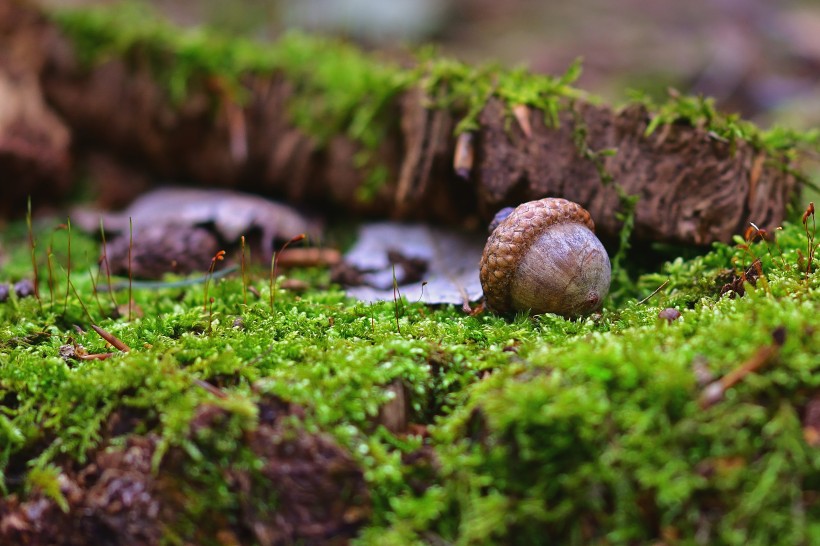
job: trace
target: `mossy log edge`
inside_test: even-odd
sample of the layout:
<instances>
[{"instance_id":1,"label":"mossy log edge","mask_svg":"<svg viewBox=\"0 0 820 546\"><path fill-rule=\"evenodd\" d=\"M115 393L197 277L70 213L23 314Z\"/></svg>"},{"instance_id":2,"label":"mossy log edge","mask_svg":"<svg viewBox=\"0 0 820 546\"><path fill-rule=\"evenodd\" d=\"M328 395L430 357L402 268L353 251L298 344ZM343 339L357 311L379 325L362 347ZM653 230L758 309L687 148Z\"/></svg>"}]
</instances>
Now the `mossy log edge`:
<instances>
[{"instance_id":1,"label":"mossy log edge","mask_svg":"<svg viewBox=\"0 0 820 546\"><path fill-rule=\"evenodd\" d=\"M545 123L545 112L527 106L514 115L502 99L491 96L481 108L471 142L473 161L466 180L457 175L452 163L456 148L456 123L467 114L460 105L445 107L437 104L420 82L399 93L380 113L387 128L386 136L362 165L362 144L341 133L323 142L296 126L287 113L297 87L282 73L244 75L240 82L246 101L234 101L214 77L191 86L181 104L174 104L147 64L114 57L88 67L78 61L72 43L51 23L41 19L29 29L39 34L43 57L40 77L45 98L76 135L76 152L103 149L121 163L163 179L242 189L299 203L319 204L352 213L440 221L478 227L501 207L548 196L560 196L577 202L589 210L601 235L615 238L622 227L623 195L638 197L634 220L634 236L641 240L703 245L728 240L752 223L771 230L780 225L797 184L785 157L775 157L742 139L726 140L702 124L668 123L647 135L653 117L643 105L633 104L618 111L577 98L563 98L556 125ZM386 180L369 199L362 199L362 189L375 164L387 170Z\"/></svg>"}]
</instances>

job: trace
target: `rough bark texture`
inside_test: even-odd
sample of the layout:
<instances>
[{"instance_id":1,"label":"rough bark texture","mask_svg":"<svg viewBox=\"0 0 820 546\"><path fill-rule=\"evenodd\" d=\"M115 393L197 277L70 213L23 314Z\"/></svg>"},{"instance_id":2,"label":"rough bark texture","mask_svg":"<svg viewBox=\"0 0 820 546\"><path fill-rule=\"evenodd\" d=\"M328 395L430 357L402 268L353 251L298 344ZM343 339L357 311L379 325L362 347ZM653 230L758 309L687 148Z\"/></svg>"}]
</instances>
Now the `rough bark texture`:
<instances>
[{"instance_id":1,"label":"rough bark texture","mask_svg":"<svg viewBox=\"0 0 820 546\"><path fill-rule=\"evenodd\" d=\"M602 185L595 163L581 157L573 140L573 133L580 119L587 131L587 146L593 150L618 149L614 156L602 158L606 170L628 194L641 196L636 209L635 237L646 240L663 240L700 244L727 240L754 221L757 225L776 226L782 221L788 198L796 187L794 178L771 165L746 142L738 141L734 150L730 143L717 139L702 128L676 124L663 127L648 137L643 136L651 118L640 104L616 113L607 107L579 104L574 112L563 112L558 129L546 127L541 112L529 112L533 136L527 139L517 127L509 131L504 129L504 106L493 99L481 114L482 155L479 165L480 201L488 213L512 202L528 201L548 196L559 196L582 204L591 214L600 233L611 234L620 228L614 213L620 206L616 187Z\"/></svg>"},{"instance_id":2,"label":"rough bark texture","mask_svg":"<svg viewBox=\"0 0 820 546\"><path fill-rule=\"evenodd\" d=\"M580 152L575 138L578 127L586 129L589 150L617 149L615 156L601 157L605 168L628 194L638 195L634 234L637 239L695 244L726 241L752 221L762 228L773 228L781 222L796 180L743 141L734 146L710 135L706 129L683 124L662 127L649 137L643 136L651 117L641 105L619 111L578 101L561 112L558 128L546 126L542 111L528 111L532 135L526 136L518 124L510 122L504 103L492 98L480 114L480 129L473 140L475 161L467 182L455 175L452 163L455 148L454 123L462 113L427 108L422 91L412 89L395 100L385 112L391 129L372 157L389 170L388 182L371 201L362 202L358 192L368 172L353 165L359 145L341 134L322 146L291 124L287 114L294 87L280 74L248 76L243 83L250 99L242 108L231 101L215 82L204 81L193 90L182 105L173 105L146 65L115 58L86 71L75 60L70 43L53 31L41 42L47 60L40 76L45 95L78 137L78 150L104 150L122 163L164 179L248 190L345 213L428 219L479 227L501 207L553 195L576 201L589 210L604 238L618 235L621 204L614 184L603 185L595 162Z\"/></svg>"}]
</instances>

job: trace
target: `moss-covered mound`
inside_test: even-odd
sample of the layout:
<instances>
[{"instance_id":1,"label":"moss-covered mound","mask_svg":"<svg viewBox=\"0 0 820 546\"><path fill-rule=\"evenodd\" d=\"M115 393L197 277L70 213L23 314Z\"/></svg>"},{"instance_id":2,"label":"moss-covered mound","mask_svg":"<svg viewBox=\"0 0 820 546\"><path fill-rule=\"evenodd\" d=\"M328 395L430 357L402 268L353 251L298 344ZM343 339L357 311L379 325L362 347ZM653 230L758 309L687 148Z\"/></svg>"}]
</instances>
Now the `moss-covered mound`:
<instances>
[{"instance_id":1,"label":"moss-covered mound","mask_svg":"<svg viewBox=\"0 0 820 546\"><path fill-rule=\"evenodd\" d=\"M816 250L810 216L806 224L787 224L774 242L717 246L706 256L675 261L640 279L637 289L646 295L667 282L649 301L611 301L601 315L574 322L549 315L508 320L489 315L471 317L454 308L433 309L406 301L369 305L348 300L319 270L289 272L313 286L301 295L279 288L271 310L267 272L259 271L248 282L261 296L244 291L240 275L203 285L135 292L130 322L124 293L106 294L92 264L93 243L73 233L68 284L68 231L35 230L40 297L11 295L0 307L0 484L0 537L3 543L74 544L92 539L133 545L161 538L170 543L259 543L318 542L355 536L361 543L615 543L808 544L820 539L818 495L820 480L817 405L820 359L820 278L806 256ZM6 234L12 253L3 281L32 276L31 254L24 225ZM132 348L119 353L89 327L92 321ZM657 317L668 306L681 311L680 319Z\"/></svg>"}]
</instances>

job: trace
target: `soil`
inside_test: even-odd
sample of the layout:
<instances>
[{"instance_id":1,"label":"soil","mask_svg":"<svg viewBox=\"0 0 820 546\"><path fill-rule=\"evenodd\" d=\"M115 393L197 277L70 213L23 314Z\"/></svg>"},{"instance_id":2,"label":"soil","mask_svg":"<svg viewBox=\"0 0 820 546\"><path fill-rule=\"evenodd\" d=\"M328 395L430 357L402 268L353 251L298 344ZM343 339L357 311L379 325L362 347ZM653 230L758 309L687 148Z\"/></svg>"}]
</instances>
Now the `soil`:
<instances>
[{"instance_id":1,"label":"soil","mask_svg":"<svg viewBox=\"0 0 820 546\"><path fill-rule=\"evenodd\" d=\"M362 472L349 455L326 435L290 430L291 418L303 415L300 407L270 397L259 404L259 423L255 429L246 432L242 442L261 462L255 475L235 464L223 468L225 486L237 495L241 502L231 514L218 510L198 515L198 525L205 525L194 533L202 539L212 540L215 536L221 544L255 543L265 546L292 544L344 544L369 519L369 496ZM157 436L130 434L124 445L102 447L89 456L90 462L84 466L65 465L58 468L59 495L36 490L22 503L14 494L0 501L0 543L59 546L158 544L165 528L183 518L190 507L188 495L196 490L196 480L183 484L191 457L180 447L173 448L165 455L158 471L152 470L152 461L160 441ZM206 433L216 436L230 414L214 404L199 407L190 427L190 440L195 442ZM140 420L130 419L128 409L113 413L107 428L113 433L120 434ZM201 441L199 446L207 456L216 456Z\"/></svg>"}]
</instances>

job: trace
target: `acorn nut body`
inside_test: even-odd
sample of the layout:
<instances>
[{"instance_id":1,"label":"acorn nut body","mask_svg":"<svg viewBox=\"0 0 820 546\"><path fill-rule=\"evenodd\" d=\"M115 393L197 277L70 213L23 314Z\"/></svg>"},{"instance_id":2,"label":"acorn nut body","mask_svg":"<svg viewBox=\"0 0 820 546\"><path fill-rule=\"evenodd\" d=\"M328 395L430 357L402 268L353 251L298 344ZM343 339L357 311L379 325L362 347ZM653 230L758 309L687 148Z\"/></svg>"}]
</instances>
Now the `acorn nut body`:
<instances>
[{"instance_id":1,"label":"acorn nut body","mask_svg":"<svg viewBox=\"0 0 820 546\"><path fill-rule=\"evenodd\" d=\"M487 306L498 314L529 310L532 314L554 313L569 317L577 317L599 309L609 289L611 273L611 265L604 247L594 234L594 225L588 212L578 204L561 198L546 198L521 204L499 222L486 242L480 265L480 278Z\"/></svg>"}]
</instances>

